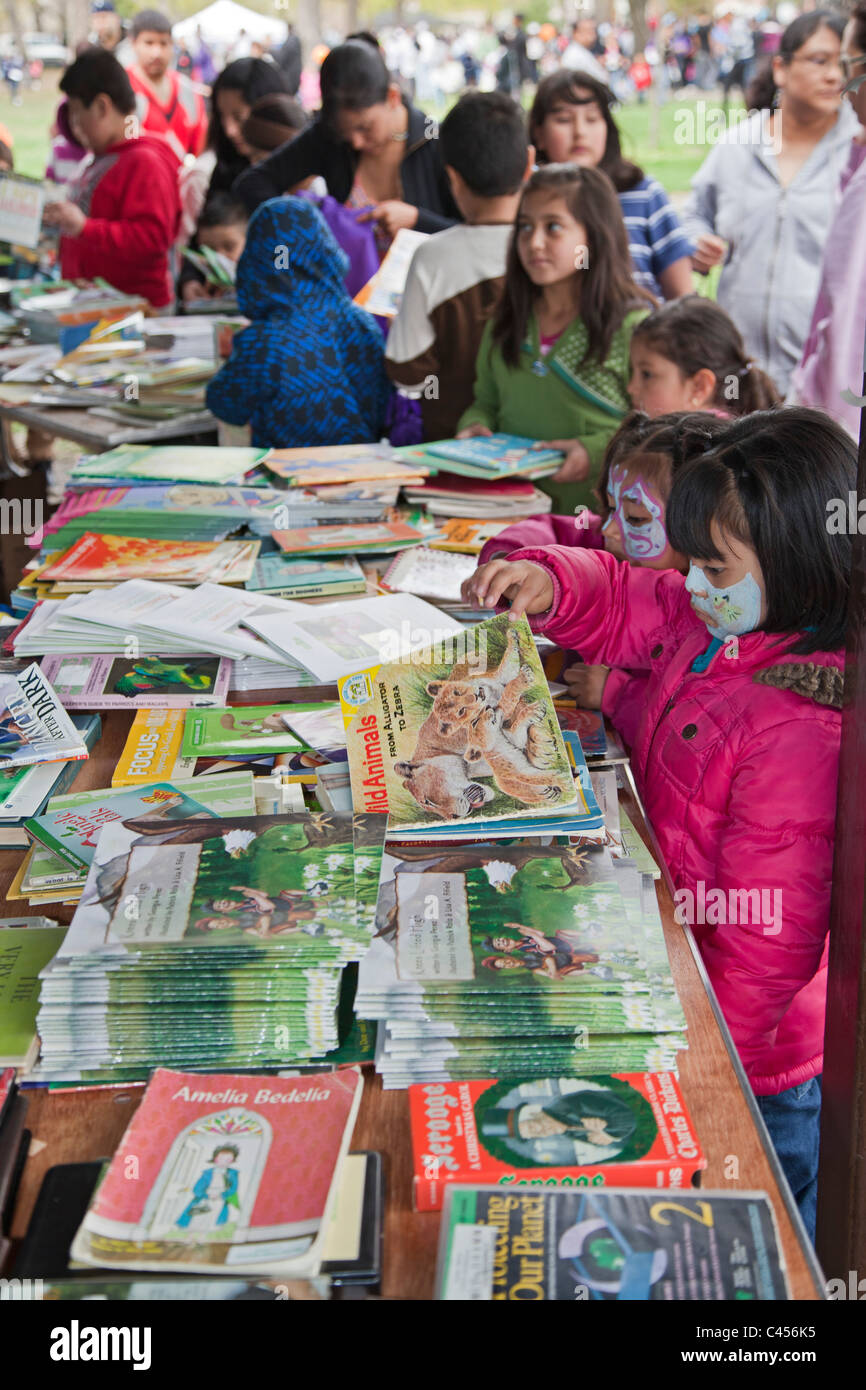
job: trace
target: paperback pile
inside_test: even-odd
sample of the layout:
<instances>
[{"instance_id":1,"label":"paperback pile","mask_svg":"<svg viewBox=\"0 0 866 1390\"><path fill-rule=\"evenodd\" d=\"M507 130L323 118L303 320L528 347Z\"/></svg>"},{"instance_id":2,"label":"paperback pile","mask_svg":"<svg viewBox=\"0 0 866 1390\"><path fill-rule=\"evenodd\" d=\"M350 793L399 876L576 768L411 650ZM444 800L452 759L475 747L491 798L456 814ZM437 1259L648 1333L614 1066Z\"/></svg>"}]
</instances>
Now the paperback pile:
<instances>
[{"instance_id":1,"label":"paperback pile","mask_svg":"<svg viewBox=\"0 0 866 1390\"><path fill-rule=\"evenodd\" d=\"M471 478L494 480L517 477L530 479L547 476L558 471L565 457L561 451L541 445L531 438L502 433L484 436L436 441L416 446L403 446L394 451L406 463L435 472L442 469Z\"/></svg>"},{"instance_id":2,"label":"paperback pile","mask_svg":"<svg viewBox=\"0 0 866 1390\"><path fill-rule=\"evenodd\" d=\"M66 494L60 506L43 528L42 538L50 537L51 549L68 549L87 531L102 535L139 536L160 540L218 541L243 528L259 536L269 535L277 520L282 494L273 488L229 487L217 488L206 485L180 483L142 486L94 487Z\"/></svg>"},{"instance_id":3,"label":"paperback pile","mask_svg":"<svg viewBox=\"0 0 866 1390\"><path fill-rule=\"evenodd\" d=\"M214 486L243 485L249 472L254 469L265 453L263 449L172 445L138 445L133 444L118 447L98 455L83 457L76 462L68 480L69 488L92 488L95 484L112 485L135 481L155 483L185 483Z\"/></svg>"},{"instance_id":4,"label":"paperback pile","mask_svg":"<svg viewBox=\"0 0 866 1390\"><path fill-rule=\"evenodd\" d=\"M388 842L382 868L375 938L360 967L356 1009L361 1017L380 1020L377 1066L386 1088L495 1075L547 1076L672 1069L684 1040L685 1021L672 983L653 887L627 859L607 865L603 851L525 840L505 845L464 842L432 848Z\"/></svg>"},{"instance_id":5,"label":"paperback pile","mask_svg":"<svg viewBox=\"0 0 866 1390\"><path fill-rule=\"evenodd\" d=\"M148 1074L153 1065L275 1067L321 1057L339 1044L336 1013L343 967L363 956L370 939L370 921L378 863L360 822L354 832L351 818L313 814L309 816L213 818L207 815L162 823L141 818L107 824L100 835L83 895L60 953L44 972L38 1028L43 1043L40 1078L128 1079Z\"/></svg>"},{"instance_id":6,"label":"paperback pile","mask_svg":"<svg viewBox=\"0 0 866 1390\"><path fill-rule=\"evenodd\" d=\"M488 481L455 475L449 472L441 472L422 483L405 487L405 498L410 505L424 507L433 515L450 518L491 519L512 522L522 517L550 512L552 505L551 497L537 489L530 481L517 478L510 478Z\"/></svg>"},{"instance_id":7,"label":"paperback pile","mask_svg":"<svg viewBox=\"0 0 866 1390\"><path fill-rule=\"evenodd\" d=\"M603 821L575 732L567 731L568 751L527 622L500 616L445 642L434 656L367 669L340 682L355 807L389 821L373 943L361 964L356 1005L359 1016L380 1021L377 1063L385 1087L496 1075L540 1076L671 1069L684 1039L685 1021L673 987L652 881L627 856L615 861L603 843Z\"/></svg>"}]
</instances>

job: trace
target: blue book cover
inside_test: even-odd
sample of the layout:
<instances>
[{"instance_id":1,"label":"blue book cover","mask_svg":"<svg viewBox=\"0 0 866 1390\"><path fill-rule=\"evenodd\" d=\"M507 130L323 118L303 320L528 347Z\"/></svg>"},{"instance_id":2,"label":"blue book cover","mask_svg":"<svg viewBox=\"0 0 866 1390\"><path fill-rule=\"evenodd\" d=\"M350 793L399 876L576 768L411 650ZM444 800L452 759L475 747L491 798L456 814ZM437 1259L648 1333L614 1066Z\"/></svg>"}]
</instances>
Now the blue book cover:
<instances>
[{"instance_id":1,"label":"blue book cover","mask_svg":"<svg viewBox=\"0 0 866 1390\"><path fill-rule=\"evenodd\" d=\"M503 433L496 433L489 436L477 436L472 438L437 441L427 445L428 451L435 456L454 462L468 464L487 470L495 476L504 476L521 473L527 469L534 471L546 465L558 467L562 463L564 456L560 450L535 448L537 441L530 438Z\"/></svg>"}]
</instances>

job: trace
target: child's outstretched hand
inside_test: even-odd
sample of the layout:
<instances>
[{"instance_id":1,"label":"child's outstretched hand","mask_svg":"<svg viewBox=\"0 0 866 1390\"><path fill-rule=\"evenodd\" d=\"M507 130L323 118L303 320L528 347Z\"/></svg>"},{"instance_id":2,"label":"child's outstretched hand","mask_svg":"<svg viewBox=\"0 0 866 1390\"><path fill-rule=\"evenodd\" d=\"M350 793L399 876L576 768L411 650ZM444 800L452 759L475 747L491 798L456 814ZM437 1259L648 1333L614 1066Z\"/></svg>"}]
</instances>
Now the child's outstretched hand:
<instances>
[{"instance_id":1,"label":"child's outstretched hand","mask_svg":"<svg viewBox=\"0 0 866 1390\"><path fill-rule=\"evenodd\" d=\"M480 422L475 422L465 427L457 433L456 439L467 439L475 437L487 437L491 436L492 432L490 428Z\"/></svg>"},{"instance_id":2,"label":"child's outstretched hand","mask_svg":"<svg viewBox=\"0 0 866 1390\"><path fill-rule=\"evenodd\" d=\"M554 594L553 580L541 565L526 561L493 560L482 566L462 584L461 593L464 600L480 607L494 607L502 600L510 601L509 618L515 621L525 614L539 614L550 608Z\"/></svg>"},{"instance_id":3,"label":"child's outstretched hand","mask_svg":"<svg viewBox=\"0 0 866 1390\"><path fill-rule=\"evenodd\" d=\"M567 687L569 693L581 707L588 709L601 709L603 694L610 668L602 665L589 665L578 663L565 669L561 678Z\"/></svg>"},{"instance_id":4,"label":"child's outstretched hand","mask_svg":"<svg viewBox=\"0 0 866 1390\"><path fill-rule=\"evenodd\" d=\"M564 461L556 473L552 475L552 481L563 482L582 482L589 476L591 465L590 457L584 445L573 439L560 440L540 441L534 445L535 450L553 448L565 453Z\"/></svg>"}]
</instances>

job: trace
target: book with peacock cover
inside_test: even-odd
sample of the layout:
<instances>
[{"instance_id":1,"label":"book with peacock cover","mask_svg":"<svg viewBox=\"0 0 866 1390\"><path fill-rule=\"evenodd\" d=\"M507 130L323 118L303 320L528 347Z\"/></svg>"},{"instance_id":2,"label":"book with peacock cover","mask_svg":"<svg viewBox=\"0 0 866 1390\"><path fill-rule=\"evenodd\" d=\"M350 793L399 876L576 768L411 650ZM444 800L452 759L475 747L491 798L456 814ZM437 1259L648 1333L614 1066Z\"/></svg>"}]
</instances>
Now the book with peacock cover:
<instances>
[{"instance_id":1,"label":"book with peacock cover","mask_svg":"<svg viewBox=\"0 0 866 1390\"><path fill-rule=\"evenodd\" d=\"M77 654L45 656L43 669L67 707L72 710L137 710L207 708L223 705L228 691L232 667L229 659L220 656L179 654L126 656Z\"/></svg>"}]
</instances>

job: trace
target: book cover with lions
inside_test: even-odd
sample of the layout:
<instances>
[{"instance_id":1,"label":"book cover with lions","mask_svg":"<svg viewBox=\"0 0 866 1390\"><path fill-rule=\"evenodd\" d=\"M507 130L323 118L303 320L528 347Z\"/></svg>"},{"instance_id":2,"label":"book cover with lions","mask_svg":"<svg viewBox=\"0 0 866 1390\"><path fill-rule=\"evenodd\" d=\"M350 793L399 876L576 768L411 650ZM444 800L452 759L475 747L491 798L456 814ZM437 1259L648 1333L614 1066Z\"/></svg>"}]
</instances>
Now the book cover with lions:
<instances>
[{"instance_id":1,"label":"book cover with lions","mask_svg":"<svg viewBox=\"0 0 866 1390\"><path fill-rule=\"evenodd\" d=\"M546 679L527 621L511 622L503 614L400 660L368 669L343 679L339 687L347 738L355 810L388 815L394 828L419 828L444 822L457 826L514 817L535 818L581 805Z\"/></svg>"}]
</instances>

